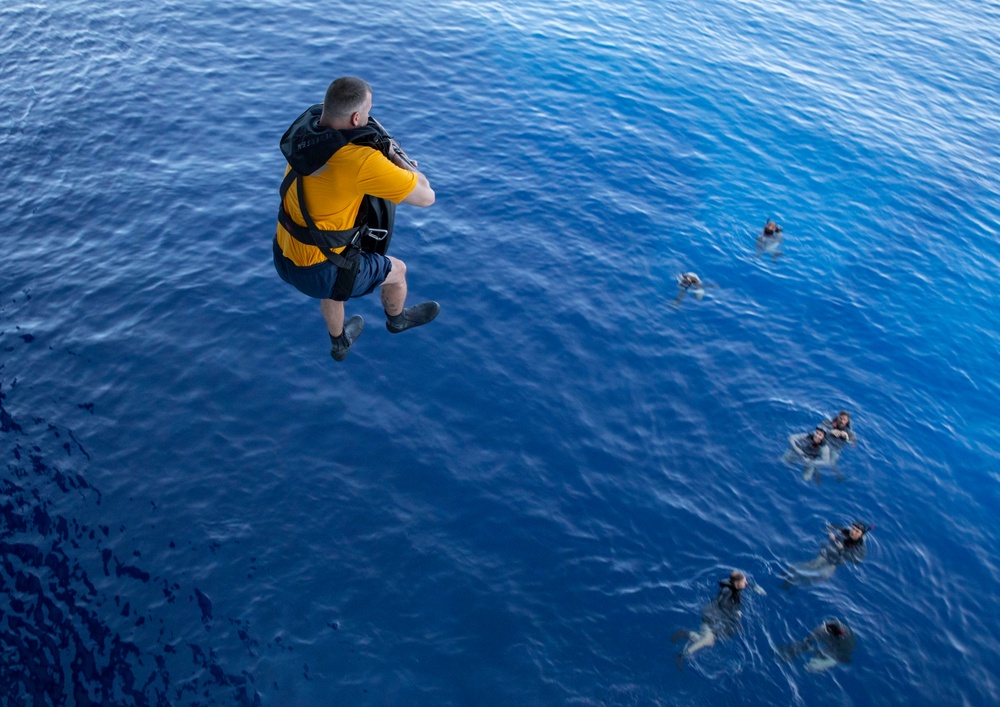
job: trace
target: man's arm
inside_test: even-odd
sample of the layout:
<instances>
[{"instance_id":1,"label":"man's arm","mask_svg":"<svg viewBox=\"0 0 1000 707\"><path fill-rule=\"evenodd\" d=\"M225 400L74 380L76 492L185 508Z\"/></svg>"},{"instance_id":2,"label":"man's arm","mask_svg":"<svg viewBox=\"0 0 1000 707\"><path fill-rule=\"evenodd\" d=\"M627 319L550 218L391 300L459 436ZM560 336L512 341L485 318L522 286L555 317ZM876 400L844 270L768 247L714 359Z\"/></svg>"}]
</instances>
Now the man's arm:
<instances>
[{"instance_id":1,"label":"man's arm","mask_svg":"<svg viewBox=\"0 0 1000 707\"><path fill-rule=\"evenodd\" d=\"M402 169L412 172L417 175L417 183L413 190L401 202L420 207L429 207L435 202L435 194L429 183L425 175L416 168L416 163L405 159L403 155L394 151L391 155L391 160L393 164Z\"/></svg>"},{"instance_id":2,"label":"man's arm","mask_svg":"<svg viewBox=\"0 0 1000 707\"><path fill-rule=\"evenodd\" d=\"M417 174L418 180L417 184L402 202L404 203L420 207L429 207L435 202L435 193L430 186L426 177L420 171L412 170Z\"/></svg>"}]
</instances>

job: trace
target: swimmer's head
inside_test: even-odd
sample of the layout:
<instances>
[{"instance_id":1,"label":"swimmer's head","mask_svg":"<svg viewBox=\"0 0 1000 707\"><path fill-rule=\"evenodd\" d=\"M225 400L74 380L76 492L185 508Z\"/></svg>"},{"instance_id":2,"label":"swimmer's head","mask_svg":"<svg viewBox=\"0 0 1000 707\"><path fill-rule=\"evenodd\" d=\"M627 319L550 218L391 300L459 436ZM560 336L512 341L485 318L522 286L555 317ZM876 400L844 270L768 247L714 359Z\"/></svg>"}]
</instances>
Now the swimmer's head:
<instances>
[{"instance_id":1,"label":"swimmer's head","mask_svg":"<svg viewBox=\"0 0 1000 707\"><path fill-rule=\"evenodd\" d=\"M835 621L829 621L825 623L826 632L835 638L842 638L845 634L843 628L839 622Z\"/></svg>"},{"instance_id":2,"label":"swimmer's head","mask_svg":"<svg viewBox=\"0 0 1000 707\"><path fill-rule=\"evenodd\" d=\"M730 577L730 583L736 590L742 590L746 588L748 583L745 575L743 572L736 570L732 570Z\"/></svg>"},{"instance_id":3,"label":"swimmer's head","mask_svg":"<svg viewBox=\"0 0 1000 707\"><path fill-rule=\"evenodd\" d=\"M851 538L856 540L864 536L872 527L862 521L854 521L848 529Z\"/></svg>"},{"instance_id":4,"label":"swimmer's head","mask_svg":"<svg viewBox=\"0 0 1000 707\"><path fill-rule=\"evenodd\" d=\"M764 235L771 236L782 231L782 227L772 221L768 221L764 228Z\"/></svg>"},{"instance_id":5,"label":"swimmer's head","mask_svg":"<svg viewBox=\"0 0 1000 707\"><path fill-rule=\"evenodd\" d=\"M837 429L845 429L850 426L851 420L850 414L846 411L841 411L837 413L832 425Z\"/></svg>"},{"instance_id":6,"label":"swimmer's head","mask_svg":"<svg viewBox=\"0 0 1000 707\"><path fill-rule=\"evenodd\" d=\"M685 272L680 277L680 284L684 286L688 286L701 284L701 281L698 275L693 272Z\"/></svg>"},{"instance_id":7,"label":"swimmer's head","mask_svg":"<svg viewBox=\"0 0 1000 707\"><path fill-rule=\"evenodd\" d=\"M820 444L824 441L826 436L826 432L824 428L817 426L814 431L812 435L812 439L814 444Z\"/></svg>"}]
</instances>

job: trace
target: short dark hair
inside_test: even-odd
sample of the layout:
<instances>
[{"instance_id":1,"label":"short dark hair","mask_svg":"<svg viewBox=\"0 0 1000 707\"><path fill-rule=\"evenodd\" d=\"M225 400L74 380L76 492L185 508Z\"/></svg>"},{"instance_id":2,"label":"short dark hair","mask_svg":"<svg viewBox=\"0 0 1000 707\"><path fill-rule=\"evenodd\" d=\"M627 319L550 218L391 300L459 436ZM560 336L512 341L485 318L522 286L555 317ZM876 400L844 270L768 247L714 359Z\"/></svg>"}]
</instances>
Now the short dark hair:
<instances>
[{"instance_id":1,"label":"short dark hair","mask_svg":"<svg viewBox=\"0 0 1000 707\"><path fill-rule=\"evenodd\" d=\"M371 86L364 80L354 77L342 77L334 80L329 86L326 92L323 105L323 112L326 117L335 119L348 117L353 113L361 110L367 97L371 92Z\"/></svg>"}]
</instances>

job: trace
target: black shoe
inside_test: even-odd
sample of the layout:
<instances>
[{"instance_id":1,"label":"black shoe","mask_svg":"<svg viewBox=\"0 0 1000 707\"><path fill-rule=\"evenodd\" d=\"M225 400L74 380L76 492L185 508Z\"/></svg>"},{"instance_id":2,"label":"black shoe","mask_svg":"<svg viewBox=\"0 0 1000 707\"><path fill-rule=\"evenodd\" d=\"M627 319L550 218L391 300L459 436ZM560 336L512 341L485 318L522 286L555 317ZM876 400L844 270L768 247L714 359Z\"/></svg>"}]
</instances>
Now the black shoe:
<instances>
[{"instance_id":1,"label":"black shoe","mask_svg":"<svg viewBox=\"0 0 1000 707\"><path fill-rule=\"evenodd\" d=\"M386 327L389 332L395 334L430 322L437 316L440 310L440 305L433 301L429 301L406 308L399 315L391 316L387 315Z\"/></svg>"},{"instance_id":2,"label":"black shoe","mask_svg":"<svg viewBox=\"0 0 1000 707\"><path fill-rule=\"evenodd\" d=\"M351 346L361 334L364 328L364 322L361 316L355 315L346 321L344 325L342 334L338 337L330 336L332 344L331 353L331 357L337 361L343 361L347 356Z\"/></svg>"}]
</instances>

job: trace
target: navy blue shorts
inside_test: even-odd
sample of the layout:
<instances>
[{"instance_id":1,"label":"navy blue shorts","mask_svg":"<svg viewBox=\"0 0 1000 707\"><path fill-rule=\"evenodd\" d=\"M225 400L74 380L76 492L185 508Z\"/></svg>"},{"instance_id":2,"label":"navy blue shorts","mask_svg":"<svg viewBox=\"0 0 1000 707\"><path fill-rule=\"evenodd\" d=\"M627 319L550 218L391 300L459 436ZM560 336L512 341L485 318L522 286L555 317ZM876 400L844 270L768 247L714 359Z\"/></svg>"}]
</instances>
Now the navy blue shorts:
<instances>
[{"instance_id":1,"label":"navy blue shorts","mask_svg":"<svg viewBox=\"0 0 1000 707\"><path fill-rule=\"evenodd\" d=\"M275 268L281 279L308 296L319 299L330 299L337 279L338 268L328 261L305 267L298 266L284 256L275 237L273 241L273 256ZM361 297L369 294L377 287L382 284L391 271L392 263L387 257L380 254L361 252L359 262L359 268L352 292L351 298Z\"/></svg>"}]
</instances>

